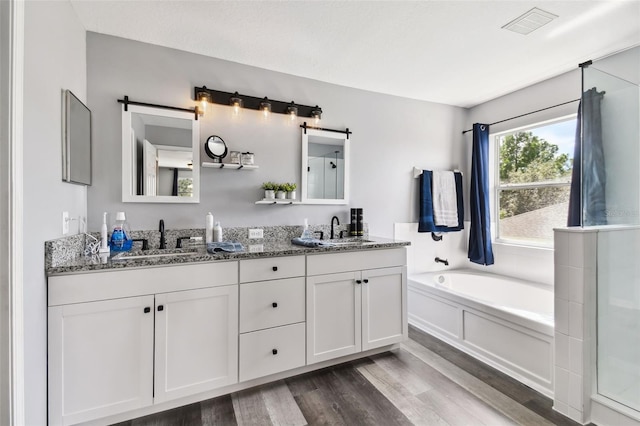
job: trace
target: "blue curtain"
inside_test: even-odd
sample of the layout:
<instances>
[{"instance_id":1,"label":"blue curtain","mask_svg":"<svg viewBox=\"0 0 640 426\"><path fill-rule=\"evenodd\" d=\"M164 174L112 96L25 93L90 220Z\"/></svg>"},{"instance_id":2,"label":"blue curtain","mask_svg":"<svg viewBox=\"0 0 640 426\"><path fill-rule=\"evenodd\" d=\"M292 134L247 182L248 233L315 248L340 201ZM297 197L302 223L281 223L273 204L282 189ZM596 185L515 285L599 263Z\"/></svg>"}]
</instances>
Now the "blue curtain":
<instances>
[{"instance_id":1,"label":"blue curtain","mask_svg":"<svg viewBox=\"0 0 640 426\"><path fill-rule=\"evenodd\" d=\"M574 163L573 167L568 220L568 226L590 226L607 224L606 209L606 179L602 132L601 109L601 103L604 93L593 88L584 92L578 111L578 119L574 152Z\"/></svg>"},{"instance_id":2,"label":"blue curtain","mask_svg":"<svg viewBox=\"0 0 640 426\"><path fill-rule=\"evenodd\" d=\"M473 127L473 142L470 199L470 206L471 220L468 256L471 262L483 265L490 265L494 263L494 258L492 250L490 222L489 185L488 173L489 163L489 125L475 123Z\"/></svg>"}]
</instances>

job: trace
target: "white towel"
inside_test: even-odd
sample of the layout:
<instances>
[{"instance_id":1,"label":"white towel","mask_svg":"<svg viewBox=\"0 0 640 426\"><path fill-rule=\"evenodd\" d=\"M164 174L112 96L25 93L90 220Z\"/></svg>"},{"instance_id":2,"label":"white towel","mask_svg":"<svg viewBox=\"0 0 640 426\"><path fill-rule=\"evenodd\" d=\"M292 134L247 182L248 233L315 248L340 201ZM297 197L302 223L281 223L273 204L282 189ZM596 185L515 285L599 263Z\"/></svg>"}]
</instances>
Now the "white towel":
<instances>
[{"instance_id":1,"label":"white towel","mask_svg":"<svg viewBox=\"0 0 640 426\"><path fill-rule=\"evenodd\" d=\"M454 172L450 171L433 171L432 192L434 220L435 225L440 226L454 227L458 226L457 195Z\"/></svg>"}]
</instances>

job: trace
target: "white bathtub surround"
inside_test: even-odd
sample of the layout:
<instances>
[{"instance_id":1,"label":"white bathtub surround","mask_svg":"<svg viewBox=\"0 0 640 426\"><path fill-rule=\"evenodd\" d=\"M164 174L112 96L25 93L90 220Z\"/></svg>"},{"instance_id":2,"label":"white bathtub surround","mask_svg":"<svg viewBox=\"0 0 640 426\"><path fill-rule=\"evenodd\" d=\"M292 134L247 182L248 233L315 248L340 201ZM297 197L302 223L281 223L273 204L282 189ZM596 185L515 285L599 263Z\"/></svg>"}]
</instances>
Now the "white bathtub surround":
<instances>
[{"instance_id":1,"label":"white bathtub surround","mask_svg":"<svg viewBox=\"0 0 640 426\"><path fill-rule=\"evenodd\" d=\"M470 263L466 256L468 237L469 222L464 222L465 230L454 232L442 233L442 241L434 241L430 233L418 233L418 223L394 223L394 238L397 240L410 241L411 245L407 247L407 262L409 275L425 272L448 270L465 267ZM448 260L449 266L434 262L435 257Z\"/></svg>"},{"instance_id":2,"label":"white bathtub surround","mask_svg":"<svg viewBox=\"0 0 640 426\"><path fill-rule=\"evenodd\" d=\"M471 268L479 271L514 277L519 279L553 285L554 281L553 254L553 249L540 247L528 247L496 242L492 243L495 261L494 265L488 266L475 265L467 259L468 233L470 222L465 222L463 231L457 232L443 233L443 240L438 242L432 240L430 233L417 233L418 223L394 223L394 238L400 240L411 241L411 245L408 249L408 265L409 275L417 273L460 268ZM431 261L437 256L449 260L449 268Z\"/></svg>"},{"instance_id":3,"label":"white bathtub surround","mask_svg":"<svg viewBox=\"0 0 640 426\"><path fill-rule=\"evenodd\" d=\"M548 396L553 396L553 361L554 345L553 322L553 286L519 280L470 270L455 270L410 275L408 282L409 323L437 337L509 375Z\"/></svg>"}]
</instances>

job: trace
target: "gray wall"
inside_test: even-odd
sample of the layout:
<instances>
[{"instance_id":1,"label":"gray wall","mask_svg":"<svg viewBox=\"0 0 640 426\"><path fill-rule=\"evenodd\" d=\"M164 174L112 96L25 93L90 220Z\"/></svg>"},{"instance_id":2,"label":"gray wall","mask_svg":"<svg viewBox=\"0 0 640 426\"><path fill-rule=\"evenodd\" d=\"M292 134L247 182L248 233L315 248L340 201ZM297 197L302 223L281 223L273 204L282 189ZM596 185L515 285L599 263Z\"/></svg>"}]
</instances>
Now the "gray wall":
<instances>
[{"instance_id":1,"label":"gray wall","mask_svg":"<svg viewBox=\"0 0 640 426\"><path fill-rule=\"evenodd\" d=\"M393 222L417 221L417 181L411 177L412 166L439 169L457 167L453 160L455 147L460 144L466 111L460 108L385 95L329 84L185 52L95 33L87 33L87 89L89 106L94 113L95 161L94 185L88 191L89 229L98 231L102 213L124 210L133 229L157 229L158 219L163 218L168 228L203 227L206 213L210 210L223 226L302 224L305 217L312 223L328 223L334 214L347 223L349 207L362 207L373 235L392 237ZM352 129L351 201L349 206L282 206L254 205L263 195L260 185L263 181L300 182L301 144L300 119L292 124L287 116L275 114L266 122L257 111L244 110L238 117L233 117L231 107L210 105L206 115L201 118L201 146L209 135L220 135L231 150L255 152L256 171L243 171L208 169L201 170L201 203L193 205L158 205L121 202L121 106L115 101L127 94L131 100L184 107L193 107L193 87L203 85L211 88L309 105L319 105L324 109L322 127ZM208 160L201 147L201 160Z\"/></svg>"},{"instance_id":2,"label":"gray wall","mask_svg":"<svg viewBox=\"0 0 640 426\"><path fill-rule=\"evenodd\" d=\"M24 213L23 217L24 229L24 321L25 417L27 425L46 425L47 367L46 361L47 347L47 288L44 270L44 241L61 237L61 211L69 211L72 218L86 215L86 187L62 182L61 177L61 119L62 89L69 89L86 103L86 34L69 2L25 2L24 88L24 185L23 189ZM70 227L71 233L77 232L77 222L73 222Z\"/></svg>"}]
</instances>

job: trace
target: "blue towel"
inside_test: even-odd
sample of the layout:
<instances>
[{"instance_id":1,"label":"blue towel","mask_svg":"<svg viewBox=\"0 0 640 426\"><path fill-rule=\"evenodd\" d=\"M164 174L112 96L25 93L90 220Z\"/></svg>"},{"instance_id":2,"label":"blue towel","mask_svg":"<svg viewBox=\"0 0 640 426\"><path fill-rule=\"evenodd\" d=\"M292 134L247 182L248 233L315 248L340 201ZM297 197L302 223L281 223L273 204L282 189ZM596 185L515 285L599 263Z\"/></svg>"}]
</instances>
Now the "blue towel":
<instances>
[{"instance_id":1,"label":"blue towel","mask_svg":"<svg viewBox=\"0 0 640 426\"><path fill-rule=\"evenodd\" d=\"M454 227L438 226L434 224L432 190L432 171L424 170L421 176L420 185L420 201L419 224L418 232L450 232L464 230L464 210L462 186L462 176L460 172L454 172L455 183L457 196L458 226Z\"/></svg>"},{"instance_id":2,"label":"blue towel","mask_svg":"<svg viewBox=\"0 0 640 426\"><path fill-rule=\"evenodd\" d=\"M298 245L308 247L329 247L333 245L331 243L323 242L322 240L316 239L303 239L299 237L296 237L291 240L291 244Z\"/></svg>"},{"instance_id":3,"label":"blue towel","mask_svg":"<svg viewBox=\"0 0 640 426\"><path fill-rule=\"evenodd\" d=\"M245 250L242 244L238 242L212 242L207 244L207 251L210 253L214 253L223 251L226 252L241 252Z\"/></svg>"}]
</instances>

